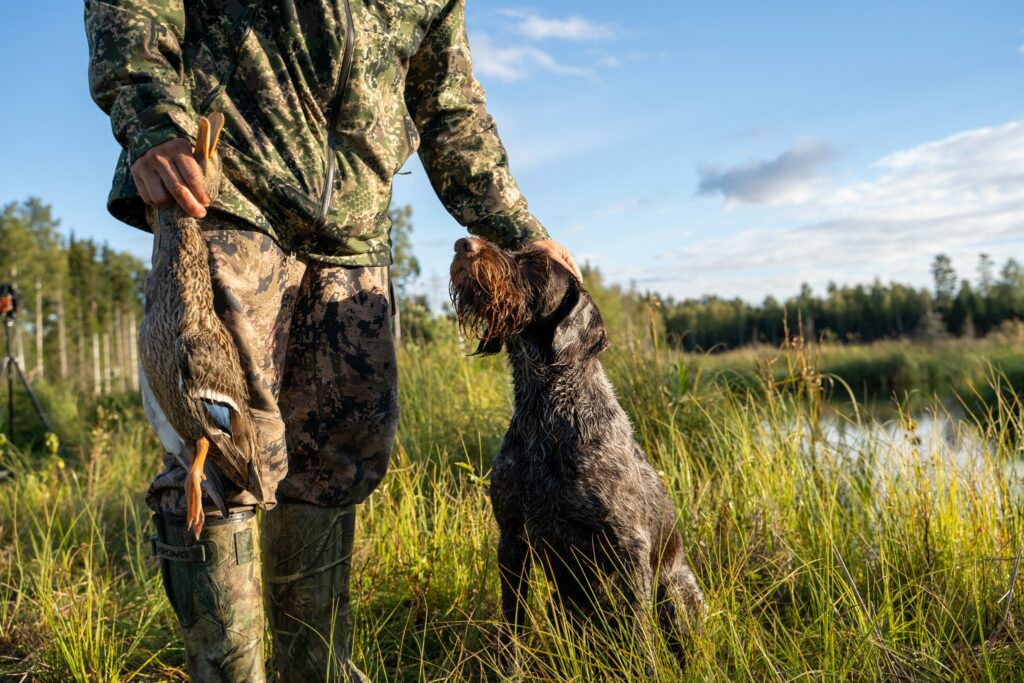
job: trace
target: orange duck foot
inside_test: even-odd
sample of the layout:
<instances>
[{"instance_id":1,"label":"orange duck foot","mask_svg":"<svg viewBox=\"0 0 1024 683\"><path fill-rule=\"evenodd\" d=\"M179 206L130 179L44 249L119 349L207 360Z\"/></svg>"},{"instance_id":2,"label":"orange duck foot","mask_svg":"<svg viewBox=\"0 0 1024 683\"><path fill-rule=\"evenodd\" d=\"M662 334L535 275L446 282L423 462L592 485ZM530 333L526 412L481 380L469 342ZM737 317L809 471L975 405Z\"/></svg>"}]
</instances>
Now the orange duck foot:
<instances>
[{"instance_id":1,"label":"orange duck foot","mask_svg":"<svg viewBox=\"0 0 1024 683\"><path fill-rule=\"evenodd\" d=\"M193 531L196 539L199 539L205 520L205 514L203 508L201 483L207 478L203 472L206 457L209 449L209 441L205 437L199 439L196 444L196 449L188 475L185 482L185 492L187 504L187 528Z\"/></svg>"}]
</instances>

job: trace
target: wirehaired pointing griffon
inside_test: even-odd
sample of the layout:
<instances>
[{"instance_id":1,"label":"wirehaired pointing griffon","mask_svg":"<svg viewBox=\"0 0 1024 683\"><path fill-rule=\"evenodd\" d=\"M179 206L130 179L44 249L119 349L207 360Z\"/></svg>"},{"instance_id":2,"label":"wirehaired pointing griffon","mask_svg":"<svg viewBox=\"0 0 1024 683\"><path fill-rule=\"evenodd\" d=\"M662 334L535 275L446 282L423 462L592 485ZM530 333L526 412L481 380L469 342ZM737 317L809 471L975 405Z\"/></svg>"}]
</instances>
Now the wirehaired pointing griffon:
<instances>
[{"instance_id":1,"label":"wirehaired pointing griffon","mask_svg":"<svg viewBox=\"0 0 1024 683\"><path fill-rule=\"evenodd\" d=\"M658 620L681 657L679 636L698 629L706 609L704 599L684 556L675 507L666 489L633 436L632 425L619 404L598 358L609 345L602 317L583 285L566 269L538 250L507 251L478 238L457 241L451 271L451 294L463 333L479 340L478 353L496 353L506 346L514 383L514 412L491 474L491 502L500 533L498 555L502 589L502 615L517 631L522 625L531 561L539 561L557 591L557 601L579 615L592 615L612 594L624 617L634 619L638 635L645 633L649 605L656 604Z\"/></svg>"}]
</instances>

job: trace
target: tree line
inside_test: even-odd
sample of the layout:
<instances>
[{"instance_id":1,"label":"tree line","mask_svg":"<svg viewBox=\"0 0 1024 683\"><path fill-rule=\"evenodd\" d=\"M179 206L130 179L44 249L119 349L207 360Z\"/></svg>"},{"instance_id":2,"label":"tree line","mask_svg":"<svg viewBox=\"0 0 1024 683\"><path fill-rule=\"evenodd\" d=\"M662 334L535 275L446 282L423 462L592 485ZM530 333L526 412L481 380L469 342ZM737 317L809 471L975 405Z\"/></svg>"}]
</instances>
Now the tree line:
<instances>
[{"instance_id":1,"label":"tree line","mask_svg":"<svg viewBox=\"0 0 1024 683\"><path fill-rule=\"evenodd\" d=\"M830 283L823 294L816 294L805 283L798 294L783 301L769 295L759 306L736 298L729 299L712 296L677 301L670 299L659 302L669 343L689 351L722 350L753 344L780 345L786 336L799 333L806 339L846 343L869 342L887 339L915 339L929 341L949 337L982 337L1009 321L1024 319L1024 267L1014 259L1008 259L999 270L990 255L980 254L975 279L959 278L947 256L940 253L932 263L934 289L920 288L893 282L886 285L877 279L869 285L839 285Z\"/></svg>"},{"instance_id":2,"label":"tree line","mask_svg":"<svg viewBox=\"0 0 1024 683\"><path fill-rule=\"evenodd\" d=\"M19 295L19 308L11 328L12 351L31 380L69 382L94 395L138 389L136 340L137 327L142 315L142 293L147 268L140 259L90 239L64 238L58 230L59 224L50 207L37 199L31 198L25 201L8 203L0 211L0 283L14 285Z\"/></svg>"}]
</instances>

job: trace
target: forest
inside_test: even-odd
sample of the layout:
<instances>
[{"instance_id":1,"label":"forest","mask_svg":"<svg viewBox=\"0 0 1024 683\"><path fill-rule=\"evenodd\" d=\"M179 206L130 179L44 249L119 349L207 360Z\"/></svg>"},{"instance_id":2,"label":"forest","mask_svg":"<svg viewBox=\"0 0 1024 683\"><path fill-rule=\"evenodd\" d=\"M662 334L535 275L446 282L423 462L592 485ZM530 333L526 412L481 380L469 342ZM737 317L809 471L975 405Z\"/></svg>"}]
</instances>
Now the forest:
<instances>
[{"instance_id":1,"label":"forest","mask_svg":"<svg viewBox=\"0 0 1024 683\"><path fill-rule=\"evenodd\" d=\"M0 216L0 281L14 285L19 294L19 305L12 337L13 351L30 377L70 383L95 395L138 388L134 339L142 312L142 290L147 269L140 259L94 240L62 235L51 207L35 197L22 202L4 205Z\"/></svg>"},{"instance_id":2,"label":"forest","mask_svg":"<svg viewBox=\"0 0 1024 683\"><path fill-rule=\"evenodd\" d=\"M1024 268L1016 259L1009 258L998 271L990 255L982 253L979 257L975 279L959 279L947 255L936 255L931 266L935 289L917 288L897 282L848 285L829 284L824 294L817 294L805 283L798 294L782 302L769 295L760 305L752 305L738 298L731 299L709 296L681 301L665 300L661 306L669 339L675 345L689 351L711 351L731 349L751 344L777 346L786 340L786 329L807 339L843 343L865 343L883 340L903 339L933 341L954 337L974 338L987 335L1009 322L1024 318Z\"/></svg>"}]
</instances>

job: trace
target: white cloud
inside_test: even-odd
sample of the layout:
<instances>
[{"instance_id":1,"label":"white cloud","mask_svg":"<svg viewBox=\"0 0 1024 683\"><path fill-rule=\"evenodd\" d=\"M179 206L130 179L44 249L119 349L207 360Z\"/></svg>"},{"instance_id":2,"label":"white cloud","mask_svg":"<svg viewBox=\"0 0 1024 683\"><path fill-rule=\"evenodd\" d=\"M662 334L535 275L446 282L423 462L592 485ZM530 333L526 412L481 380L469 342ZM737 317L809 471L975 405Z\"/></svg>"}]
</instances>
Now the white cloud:
<instances>
[{"instance_id":1,"label":"white cloud","mask_svg":"<svg viewBox=\"0 0 1024 683\"><path fill-rule=\"evenodd\" d=\"M826 143L818 141L807 141L783 152L774 159L750 163L726 169L710 166L698 169L699 179L698 193L706 195L721 194L728 205L745 204L793 204L803 202L813 195L816 179L823 167L837 156L835 150Z\"/></svg>"},{"instance_id":2,"label":"white cloud","mask_svg":"<svg viewBox=\"0 0 1024 683\"><path fill-rule=\"evenodd\" d=\"M523 10L507 9L500 12L505 15L517 19L516 30L534 40L555 39L574 41L594 41L614 38L616 34L615 30L610 26L598 24L579 16L573 16L559 19L543 17Z\"/></svg>"},{"instance_id":3,"label":"white cloud","mask_svg":"<svg viewBox=\"0 0 1024 683\"><path fill-rule=\"evenodd\" d=\"M712 237L675 251L647 274L678 294L693 295L708 292L739 295L756 300L769 291L778 294L793 292L803 280L819 288L829 280L863 282L877 275L923 285L929 282L928 267L934 253L947 252L964 274L972 275L978 252L987 251L1005 258L1024 248L1024 119L999 126L976 129L881 157L872 167L879 173L872 179L817 189L798 206L759 212L760 224L724 237Z\"/></svg>"},{"instance_id":4,"label":"white cloud","mask_svg":"<svg viewBox=\"0 0 1024 683\"><path fill-rule=\"evenodd\" d=\"M822 208L844 215L868 212L891 220L904 221L941 219L960 214L985 214L1024 200L1024 119L1000 126L971 130L913 148L892 153L878 160L873 167L883 172L879 177L835 189L816 200Z\"/></svg>"},{"instance_id":5,"label":"white cloud","mask_svg":"<svg viewBox=\"0 0 1024 683\"><path fill-rule=\"evenodd\" d=\"M574 76L596 81L596 75L590 70L561 64L547 52L539 48L527 45L501 46L495 45L488 34L476 34L471 38L475 72L480 75L511 82L524 80L541 71L563 75Z\"/></svg>"}]
</instances>

